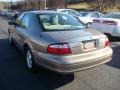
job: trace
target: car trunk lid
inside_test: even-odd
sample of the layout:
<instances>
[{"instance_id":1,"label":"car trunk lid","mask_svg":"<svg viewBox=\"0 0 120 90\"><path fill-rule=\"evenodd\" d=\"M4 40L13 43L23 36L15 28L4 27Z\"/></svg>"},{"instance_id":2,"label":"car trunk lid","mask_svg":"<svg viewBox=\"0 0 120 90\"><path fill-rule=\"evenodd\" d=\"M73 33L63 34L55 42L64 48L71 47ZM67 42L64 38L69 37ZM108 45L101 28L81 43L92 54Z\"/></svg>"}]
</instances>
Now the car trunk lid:
<instances>
[{"instance_id":1,"label":"car trunk lid","mask_svg":"<svg viewBox=\"0 0 120 90\"><path fill-rule=\"evenodd\" d=\"M58 44L62 43L60 44L66 43L68 44L72 53L72 54L76 54L85 53L91 51L98 50L96 49L104 48L104 41L106 41L102 39L104 39L104 35L100 33L93 30L87 29L85 30L81 30L65 31L61 31L57 32L59 31L54 32L56 31L51 32L47 32L43 33L46 34L44 35L49 37L47 37L51 45L52 44Z\"/></svg>"}]
</instances>

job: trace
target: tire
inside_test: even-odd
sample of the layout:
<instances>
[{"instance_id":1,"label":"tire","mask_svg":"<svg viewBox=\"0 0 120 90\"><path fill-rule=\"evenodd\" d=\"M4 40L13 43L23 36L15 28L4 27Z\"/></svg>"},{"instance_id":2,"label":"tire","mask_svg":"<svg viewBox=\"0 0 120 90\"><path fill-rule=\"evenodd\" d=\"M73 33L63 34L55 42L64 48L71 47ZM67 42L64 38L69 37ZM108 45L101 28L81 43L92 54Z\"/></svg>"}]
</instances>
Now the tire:
<instances>
[{"instance_id":1,"label":"tire","mask_svg":"<svg viewBox=\"0 0 120 90\"><path fill-rule=\"evenodd\" d=\"M88 29L90 27L92 23L90 22L89 21L86 25Z\"/></svg>"},{"instance_id":2,"label":"tire","mask_svg":"<svg viewBox=\"0 0 120 90\"><path fill-rule=\"evenodd\" d=\"M9 42L11 46L14 46L14 42L9 32Z\"/></svg>"},{"instance_id":3,"label":"tire","mask_svg":"<svg viewBox=\"0 0 120 90\"><path fill-rule=\"evenodd\" d=\"M30 48L28 46L25 51L25 61L27 69L31 72L36 72L37 68L37 66L34 59L33 55Z\"/></svg>"}]
</instances>

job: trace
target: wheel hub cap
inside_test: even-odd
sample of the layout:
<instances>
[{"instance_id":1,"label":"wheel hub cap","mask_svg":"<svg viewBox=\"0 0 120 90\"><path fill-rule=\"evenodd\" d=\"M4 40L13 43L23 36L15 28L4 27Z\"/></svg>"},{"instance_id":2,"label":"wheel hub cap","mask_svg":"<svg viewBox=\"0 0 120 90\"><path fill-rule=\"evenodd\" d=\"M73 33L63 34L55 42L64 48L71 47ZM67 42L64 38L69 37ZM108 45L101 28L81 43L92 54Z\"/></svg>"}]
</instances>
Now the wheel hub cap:
<instances>
[{"instance_id":1,"label":"wheel hub cap","mask_svg":"<svg viewBox=\"0 0 120 90\"><path fill-rule=\"evenodd\" d=\"M32 68L32 56L30 51L28 49L27 56L27 64L28 68Z\"/></svg>"}]
</instances>

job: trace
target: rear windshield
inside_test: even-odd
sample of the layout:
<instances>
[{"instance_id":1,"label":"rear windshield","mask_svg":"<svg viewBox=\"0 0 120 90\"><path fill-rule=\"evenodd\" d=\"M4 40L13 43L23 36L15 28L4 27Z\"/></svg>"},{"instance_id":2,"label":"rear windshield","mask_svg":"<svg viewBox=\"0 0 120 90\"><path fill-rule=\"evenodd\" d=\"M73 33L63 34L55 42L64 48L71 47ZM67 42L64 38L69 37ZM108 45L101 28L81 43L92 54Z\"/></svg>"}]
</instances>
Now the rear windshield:
<instances>
[{"instance_id":1,"label":"rear windshield","mask_svg":"<svg viewBox=\"0 0 120 90\"><path fill-rule=\"evenodd\" d=\"M108 18L120 19L120 14L107 14L103 17Z\"/></svg>"},{"instance_id":2,"label":"rear windshield","mask_svg":"<svg viewBox=\"0 0 120 90\"><path fill-rule=\"evenodd\" d=\"M39 14L38 17L41 23L44 28L44 30L50 31L57 30L55 31L64 30L76 30L83 29L84 28L83 24L79 22L76 18L70 15L66 14Z\"/></svg>"}]
</instances>

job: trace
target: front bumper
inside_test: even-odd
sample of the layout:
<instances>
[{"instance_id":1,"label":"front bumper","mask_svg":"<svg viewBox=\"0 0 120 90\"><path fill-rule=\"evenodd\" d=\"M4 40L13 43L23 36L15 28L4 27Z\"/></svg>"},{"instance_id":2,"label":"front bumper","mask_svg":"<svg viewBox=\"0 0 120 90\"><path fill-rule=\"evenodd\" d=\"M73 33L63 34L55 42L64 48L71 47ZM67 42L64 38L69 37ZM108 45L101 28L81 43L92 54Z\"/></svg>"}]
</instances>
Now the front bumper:
<instances>
[{"instance_id":1,"label":"front bumper","mask_svg":"<svg viewBox=\"0 0 120 90\"><path fill-rule=\"evenodd\" d=\"M97 66L105 63L111 60L112 56L112 50L110 50L109 53L106 54L106 55L96 58L95 58L88 60L84 61L84 60L80 62L81 61L79 61L75 63L76 62L72 63L73 62L70 63L66 62L68 63L62 62L59 61L61 60L55 60L57 61L51 60L51 58L49 59L45 57L41 57L41 55L37 53L34 52L34 56L36 63L37 64L48 69L61 73L67 74L68 73L72 73L78 71L83 70Z\"/></svg>"}]
</instances>

